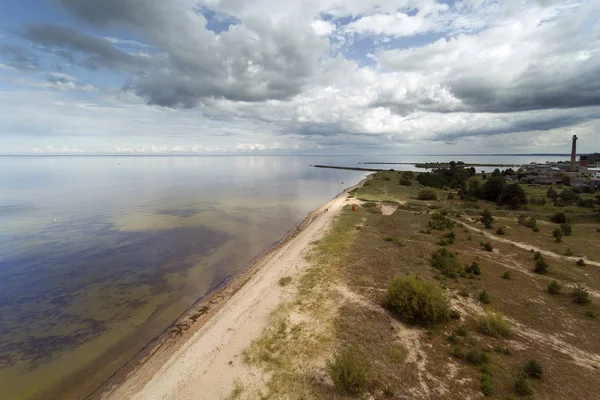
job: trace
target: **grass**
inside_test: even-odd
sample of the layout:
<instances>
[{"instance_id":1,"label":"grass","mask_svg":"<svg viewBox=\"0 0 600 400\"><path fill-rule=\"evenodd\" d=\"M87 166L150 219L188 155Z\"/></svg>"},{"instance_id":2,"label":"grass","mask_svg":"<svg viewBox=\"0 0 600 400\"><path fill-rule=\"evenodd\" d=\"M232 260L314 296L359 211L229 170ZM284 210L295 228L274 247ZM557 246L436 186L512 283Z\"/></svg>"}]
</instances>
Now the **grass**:
<instances>
[{"instance_id":1,"label":"grass","mask_svg":"<svg viewBox=\"0 0 600 400\"><path fill-rule=\"evenodd\" d=\"M363 354L353 348L348 348L342 350L336 354L333 360L329 365L330 376L333 381L336 388L341 392L355 395L362 393L366 390L369 378L370 370L370 366L368 362L368 358Z\"/></svg>"},{"instance_id":2,"label":"grass","mask_svg":"<svg viewBox=\"0 0 600 400\"><path fill-rule=\"evenodd\" d=\"M283 287L284 287L291 283L293 279L292 278L292 277L287 276L279 279L279 285Z\"/></svg>"},{"instance_id":3,"label":"grass","mask_svg":"<svg viewBox=\"0 0 600 400\"><path fill-rule=\"evenodd\" d=\"M427 326L436 324L450 320L450 312L449 303L443 291L433 283L424 281L417 276L397 276L393 280L388 289L387 296L385 302L386 307L401 319L408 322Z\"/></svg>"},{"instance_id":4,"label":"grass","mask_svg":"<svg viewBox=\"0 0 600 400\"><path fill-rule=\"evenodd\" d=\"M493 311L489 308L484 315L479 316L476 320L479 332L489 336L497 338L504 337L510 337L512 334L512 328L509 322L505 319L503 313Z\"/></svg>"}]
</instances>

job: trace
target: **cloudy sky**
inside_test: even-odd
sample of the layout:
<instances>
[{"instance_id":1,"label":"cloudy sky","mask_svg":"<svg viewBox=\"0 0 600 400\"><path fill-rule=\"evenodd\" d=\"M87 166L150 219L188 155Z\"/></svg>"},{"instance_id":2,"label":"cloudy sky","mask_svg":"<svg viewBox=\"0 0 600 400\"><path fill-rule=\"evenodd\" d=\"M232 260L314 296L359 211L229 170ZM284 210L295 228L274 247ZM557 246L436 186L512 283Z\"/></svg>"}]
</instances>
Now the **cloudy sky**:
<instances>
[{"instance_id":1,"label":"cloudy sky","mask_svg":"<svg viewBox=\"0 0 600 400\"><path fill-rule=\"evenodd\" d=\"M2 0L0 19L0 153L98 153L407 154L510 153L569 152L570 135L577 134L581 151L600 151L600 2L596 0L572 1L534 0L529 1L337 0Z\"/></svg>"}]
</instances>

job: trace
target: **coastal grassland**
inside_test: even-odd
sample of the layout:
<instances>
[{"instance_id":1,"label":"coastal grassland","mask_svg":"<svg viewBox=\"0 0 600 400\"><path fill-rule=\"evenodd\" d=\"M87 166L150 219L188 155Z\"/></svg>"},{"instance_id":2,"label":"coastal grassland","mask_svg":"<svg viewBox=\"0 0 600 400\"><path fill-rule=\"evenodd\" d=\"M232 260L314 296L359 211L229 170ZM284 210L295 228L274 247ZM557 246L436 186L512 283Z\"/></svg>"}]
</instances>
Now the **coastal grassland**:
<instances>
[{"instance_id":1,"label":"coastal grassland","mask_svg":"<svg viewBox=\"0 0 600 400\"><path fill-rule=\"evenodd\" d=\"M368 200L353 211L346 207L334 224L331 232L315 246L309 258L311 266L297 285L297 297L279 308L264 335L247 351L248 361L261 365L270 375L268 398L351 398L354 386L374 398L474 398L482 395L505 399L516 394L515 381L530 360L537 360L545 372L541 379L519 378L541 398L593 398L600 390L600 318L600 267L595 265L577 266L571 257L563 256L563 245L587 260L598 259L598 245L580 246L574 243L576 238L585 241L600 225L595 219L574 218L573 235L564 237L566 243L554 243L546 217L549 212L538 215L539 234L516 222L522 211L497 210L494 203L481 201L466 204L456 197L440 195L437 202L420 202L413 199L423 187L414 181L411 186L399 185L397 172L386 171L374 175L367 186L354 191L354 198ZM417 324L386 308L389 287L396 278L409 276L437 286L448 300L450 307L449 320L442 319L431 324ZM549 266L547 274L534 273L534 254L529 249L536 242ZM591 303L582 305L574 301L573 290L581 282L590 293ZM492 229L486 229L477 222L483 208L489 208L495 218ZM393 201L400 204L391 215L383 215L377 205ZM550 295L546 288L553 279L563 287L558 295ZM451 256L442 263L432 261L432 255L442 250ZM355 381L337 379L340 364ZM361 354L361 362L352 370L352 358L344 354ZM483 250L481 242L490 242L493 251ZM500 226L506 226L504 235L495 234ZM511 279L503 279L507 271ZM441 195L449 191L437 190Z\"/></svg>"}]
</instances>

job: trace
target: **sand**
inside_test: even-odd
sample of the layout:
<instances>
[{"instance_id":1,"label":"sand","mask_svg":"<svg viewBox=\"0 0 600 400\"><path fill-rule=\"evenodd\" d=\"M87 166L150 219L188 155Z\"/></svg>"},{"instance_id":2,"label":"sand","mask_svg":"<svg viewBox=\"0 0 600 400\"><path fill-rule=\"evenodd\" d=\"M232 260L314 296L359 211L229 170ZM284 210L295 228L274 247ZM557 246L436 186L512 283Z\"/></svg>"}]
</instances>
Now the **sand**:
<instances>
[{"instance_id":1,"label":"sand","mask_svg":"<svg viewBox=\"0 0 600 400\"><path fill-rule=\"evenodd\" d=\"M295 277L307 266L304 255L312 242L321 238L328 231L332 220L346 204L349 188L330 202L309 214L299 229L285 241L256 262L247 275L230 285L229 290L209 302L212 312L198 319L196 330L192 327L188 331L171 333L171 338L130 373L122 383L105 392L101 397L105 399L208 399L222 399L228 396L236 385L244 385L244 392L259 390L268 378L259 371L243 363L243 352L262 332L268 321L269 316L279 304L291 295L291 289L279 286L279 279L286 276ZM190 322L186 322L182 325L188 330Z\"/></svg>"}]
</instances>

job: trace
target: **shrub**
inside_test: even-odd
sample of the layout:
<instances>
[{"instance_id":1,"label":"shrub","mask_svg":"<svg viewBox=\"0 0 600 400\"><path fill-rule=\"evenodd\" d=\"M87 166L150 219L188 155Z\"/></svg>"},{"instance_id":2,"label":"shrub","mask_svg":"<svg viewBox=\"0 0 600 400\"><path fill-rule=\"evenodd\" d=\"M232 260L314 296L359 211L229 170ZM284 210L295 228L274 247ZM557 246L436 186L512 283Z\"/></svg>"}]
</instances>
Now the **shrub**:
<instances>
[{"instance_id":1,"label":"shrub","mask_svg":"<svg viewBox=\"0 0 600 400\"><path fill-rule=\"evenodd\" d=\"M460 318L460 312L454 309L452 309L449 315L451 319L459 320Z\"/></svg>"},{"instance_id":2,"label":"shrub","mask_svg":"<svg viewBox=\"0 0 600 400\"><path fill-rule=\"evenodd\" d=\"M511 275L510 271L507 271L503 273L502 278L505 279L509 280L511 279Z\"/></svg>"},{"instance_id":3,"label":"shrub","mask_svg":"<svg viewBox=\"0 0 600 400\"><path fill-rule=\"evenodd\" d=\"M530 377L538 379L542 379L543 371L541 365L534 359L530 359L524 368L524 372Z\"/></svg>"},{"instance_id":4,"label":"shrub","mask_svg":"<svg viewBox=\"0 0 600 400\"><path fill-rule=\"evenodd\" d=\"M533 394L533 389L529 381L527 374L523 372L520 372L517 377L515 383L515 390L517 394L522 395L529 395Z\"/></svg>"},{"instance_id":5,"label":"shrub","mask_svg":"<svg viewBox=\"0 0 600 400\"><path fill-rule=\"evenodd\" d=\"M460 336L466 336L468 332L468 328L463 324L461 324L457 329L456 334Z\"/></svg>"},{"instance_id":6,"label":"shrub","mask_svg":"<svg viewBox=\"0 0 600 400\"><path fill-rule=\"evenodd\" d=\"M436 212L432 214L431 219L428 223L428 226L432 229L438 230L451 229L455 226L454 222L448 218L446 216L443 212L441 213Z\"/></svg>"},{"instance_id":7,"label":"shrub","mask_svg":"<svg viewBox=\"0 0 600 400\"><path fill-rule=\"evenodd\" d=\"M330 371L330 375L337 389L343 392L354 394L358 394L364 392L367 387L370 368L367 360L369 359L356 350L351 348L347 348L339 352L335 357L333 361L329 366Z\"/></svg>"},{"instance_id":8,"label":"shrub","mask_svg":"<svg viewBox=\"0 0 600 400\"><path fill-rule=\"evenodd\" d=\"M561 224L567 222L567 220L566 216L564 212L558 212L554 214L550 219L552 222Z\"/></svg>"},{"instance_id":9,"label":"shrub","mask_svg":"<svg viewBox=\"0 0 600 400\"><path fill-rule=\"evenodd\" d=\"M573 292L573 297L574 301L578 304L584 305L589 303L591 302L589 292L582 284L578 284L574 287Z\"/></svg>"},{"instance_id":10,"label":"shrub","mask_svg":"<svg viewBox=\"0 0 600 400\"><path fill-rule=\"evenodd\" d=\"M470 351L466 356L466 361L473 365L481 365L486 363L490 360L487 354L483 352L475 351Z\"/></svg>"},{"instance_id":11,"label":"shrub","mask_svg":"<svg viewBox=\"0 0 600 400\"><path fill-rule=\"evenodd\" d=\"M493 246L488 242L481 242L481 245L483 249L489 252L492 252L493 250Z\"/></svg>"},{"instance_id":12,"label":"shrub","mask_svg":"<svg viewBox=\"0 0 600 400\"><path fill-rule=\"evenodd\" d=\"M406 321L423 325L431 325L447 321L450 316L450 310L448 301L443 291L433 283L427 282L422 280L416 276L397 276L393 280L388 290L386 301L387 308Z\"/></svg>"},{"instance_id":13,"label":"shrub","mask_svg":"<svg viewBox=\"0 0 600 400\"><path fill-rule=\"evenodd\" d=\"M463 351L460 347L456 346L457 347L454 347L451 353L451 355L458 359L462 359L461 360L465 358L465 355Z\"/></svg>"},{"instance_id":14,"label":"shrub","mask_svg":"<svg viewBox=\"0 0 600 400\"><path fill-rule=\"evenodd\" d=\"M553 236L555 239L555 241L556 243L560 243L562 240L563 233L561 229L557 228L553 230Z\"/></svg>"},{"instance_id":15,"label":"shrub","mask_svg":"<svg viewBox=\"0 0 600 400\"><path fill-rule=\"evenodd\" d=\"M394 397L395 393L393 389L391 387L387 387L383 389L383 393L386 398L390 398Z\"/></svg>"},{"instance_id":16,"label":"shrub","mask_svg":"<svg viewBox=\"0 0 600 400\"><path fill-rule=\"evenodd\" d=\"M481 271L480 266L478 263L474 262L469 266L465 267L465 272L475 275L481 275Z\"/></svg>"},{"instance_id":17,"label":"shrub","mask_svg":"<svg viewBox=\"0 0 600 400\"><path fill-rule=\"evenodd\" d=\"M548 293L553 294L551 295L559 294L561 289L561 285L555 280L553 280L548 284L547 289Z\"/></svg>"},{"instance_id":18,"label":"shrub","mask_svg":"<svg viewBox=\"0 0 600 400\"><path fill-rule=\"evenodd\" d=\"M533 271L537 273L544 274L548 272L548 268L549 266L542 257L535 259L535 265Z\"/></svg>"},{"instance_id":19,"label":"shrub","mask_svg":"<svg viewBox=\"0 0 600 400\"><path fill-rule=\"evenodd\" d=\"M565 256L571 256L573 255L573 251L569 248L568 247L565 251Z\"/></svg>"},{"instance_id":20,"label":"shrub","mask_svg":"<svg viewBox=\"0 0 600 400\"><path fill-rule=\"evenodd\" d=\"M518 220L519 224L530 228L533 229L537 228L537 219L533 216L528 217L524 215L519 215Z\"/></svg>"},{"instance_id":21,"label":"shrub","mask_svg":"<svg viewBox=\"0 0 600 400\"><path fill-rule=\"evenodd\" d=\"M501 226L496 232L496 234L501 235L505 235L505 232L503 228Z\"/></svg>"},{"instance_id":22,"label":"shrub","mask_svg":"<svg viewBox=\"0 0 600 400\"><path fill-rule=\"evenodd\" d=\"M449 342L453 343L454 344L458 344L460 342L460 338L454 333L451 333L447 338Z\"/></svg>"},{"instance_id":23,"label":"shrub","mask_svg":"<svg viewBox=\"0 0 600 400\"><path fill-rule=\"evenodd\" d=\"M463 297L467 298L469 297L469 293L467 289L468 288L464 288L462 289L457 293Z\"/></svg>"},{"instance_id":24,"label":"shrub","mask_svg":"<svg viewBox=\"0 0 600 400\"><path fill-rule=\"evenodd\" d=\"M423 189L419 191L418 195L418 199L421 200L437 200L437 195L435 190L427 188L428 189Z\"/></svg>"},{"instance_id":25,"label":"shrub","mask_svg":"<svg viewBox=\"0 0 600 400\"><path fill-rule=\"evenodd\" d=\"M282 277L281 279L280 277L279 284L281 286L285 286L292 282L292 278L290 277Z\"/></svg>"},{"instance_id":26,"label":"shrub","mask_svg":"<svg viewBox=\"0 0 600 400\"><path fill-rule=\"evenodd\" d=\"M449 251L445 248L444 248L432 253L431 259L431 266L438 270L444 275L452 279L457 278L460 270L460 268L456 259L456 254Z\"/></svg>"},{"instance_id":27,"label":"shrub","mask_svg":"<svg viewBox=\"0 0 600 400\"><path fill-rule=\"evenodd\" d=\"M539 227L536 226L532 228L533 232L537 232L536 233L540 231Z\"/></svg>"},{"instance_id":28,"label":"shrub","mask_svg":"<svg viewBox=\"0 0 600 400\"><path fill-rule=\"evenodd\" d=\"M533 252L534 252L534 260L542 259L543 258L541 252L539 251L535 251L535 253L533 249L530 250Z\"/></svg>"},{"instance_id":29,"label":"shrub","mask_svg":"<svg viewBox=\"0 0 600 400\"><path fill-rule=\"evenodd\" d=\"M585 262L581 257L576 263L576 265L581 267L585 266Z\"/></svg>"},{"instance_id":30,"label":"shrub","mask_svg":"<svg viewBox=\"0 0 600 400\"><path fill-rule=\"evenodd\" d=\"M563 223L560 227L562 232L564 236L571 236L572 234L572 228L571 224L567 223Z\"/></svg>"},{"instance_id":31,"label":"shrub","mask_svg":"<svg viewBox=\"0 0 600 400\"><path fill-rule=\"evenodd\" d=\"M480 294L479 296L479 300L483 303L485 304L489 304L491 303L491 299L487 291L483 290Z\"/></svg>"},{"instance_id":32,"label":"shrub","mask_svg":"<svg viewBox=\"0 0 600 400\"><path fill-rule=\"evenodd\" d=\"M547 190L546 196L554 200L558 197L558 193L551 187Z\"/></svg>"},{"instance_id":33,"label":"shrub","mask_svg":"<svg viewBox=\"0 0 600 400\"><path fill-rule=\"evenodd\" d=\"M478 328L480 332L489 336L498 338L499 337L509 337L512 333L512 328L509 323L509 322L505 320L503 314L498 312L493 311L488 309L484 315L478 317L477 322Z\"/></svg>"},{"instance_id":34,"label":"shrub","mask_svg":"<svg viewBox=\"0 0 600 400\"><path fill-rule=\"evenodd\" d=\"M403 174L400 179L399 184L405 186L412 186L412 180L407 176Z\"/></svg>"},{"instance_id":35,"label":"shrub","mask_svg":"<svg viewBox=\"0 0 600 400\"><path fill-rule=\"evenodd\" d=\"M522 187L519 184L515 183L506 186L501 193L498 199L498 203L507 206L512 209L517 209L524 205L526 205L528 201L527 200L526 195Z\"/></svg>"},{"instance_id":36,"label":"shrub","mask_svg":"<svg viewBox=\"0 0 600 400\"><path fill-rule=\"evenodd\" d=\"M484 209L482 213L482 217L481 217L480 221L484 224L485 228L489 229L492 228L492 224L494 219L491 213L488 209Z\"/></svg>"},{"instance_id":37,"label":"shrub","mask_svg":"<svg viewBox=\"0 0 600 400\"><path fill-rule=\"evenodd\" d=\"M599 314L592 310L588 310L587 312L586 310L586 316L587 316L594 319L598 318Z\"/></svg>"},{"instance_id":38,"label":"shrub","mask_svg":"<svg viewBox=\"0 0 600 400\"><path fill-rule=\"evenodd\" d=\"M486 396L490 396L494 394L494 390L491 375L487 373L483 373L480 380L482 393Z\"/></svg>"}]
</instances>

